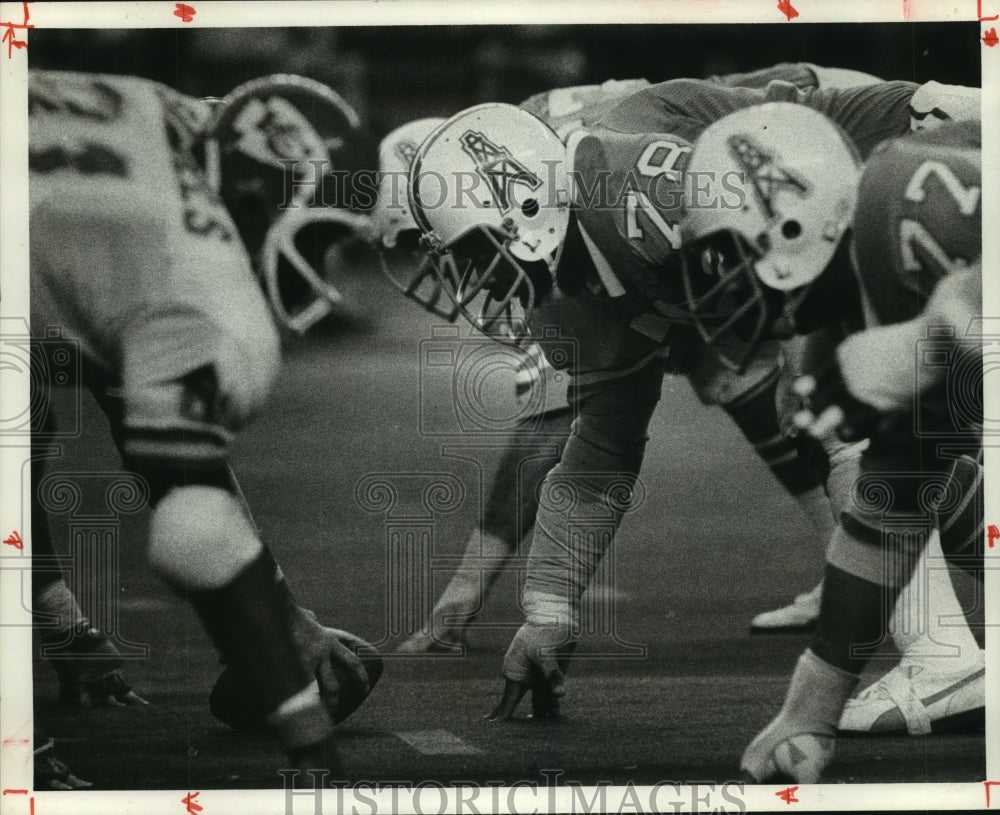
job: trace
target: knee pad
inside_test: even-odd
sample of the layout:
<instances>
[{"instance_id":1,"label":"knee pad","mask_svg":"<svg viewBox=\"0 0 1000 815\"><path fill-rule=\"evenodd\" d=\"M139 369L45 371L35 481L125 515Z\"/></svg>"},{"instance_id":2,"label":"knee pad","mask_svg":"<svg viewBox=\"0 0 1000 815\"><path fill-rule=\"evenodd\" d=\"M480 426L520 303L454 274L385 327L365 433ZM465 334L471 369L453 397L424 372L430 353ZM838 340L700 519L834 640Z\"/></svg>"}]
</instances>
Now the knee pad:
<instances>
[{"instance_id":1,"label":"knee pad","mask_svg":"<svg viewBox=\"0 0 1000 815\"><path fill-rule=\"evenodd\" d=\"M260 554L263 548L261 541L237 498L231 493L219 487L202 485L175 486L154 507L150 521L148 552L150 564L160 577L176 588L190 590L212 590L225 585Z\"/></svg>"}]
</instances>

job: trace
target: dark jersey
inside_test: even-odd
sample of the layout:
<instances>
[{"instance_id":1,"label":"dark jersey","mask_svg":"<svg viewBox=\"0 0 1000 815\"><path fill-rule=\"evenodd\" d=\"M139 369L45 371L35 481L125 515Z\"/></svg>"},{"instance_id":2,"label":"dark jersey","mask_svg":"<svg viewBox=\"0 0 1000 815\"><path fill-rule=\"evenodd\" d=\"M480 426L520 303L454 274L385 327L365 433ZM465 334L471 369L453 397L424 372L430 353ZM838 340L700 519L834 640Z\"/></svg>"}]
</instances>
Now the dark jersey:
<instances>
[{"instance_id":1,"label":"dark jersey","mask_svg":"<svg viewBox=\"0 0 1000 815\"><path fill-rule=\"evenodd\" d=\"M621 281L622 289L638 291L657 313L680 320L678 305L685 299L677 269L680 241L678 226L684 197L693 193L683 175L693 140L712 122L739 109L772 101L797 102L821 111L838 123L864 154L882 141L909 131L908 101L917 86L911 83L895 82L839 91L803 90L787 83L771 82L764 91L722 87L702 81L675 79L633 93L580 138L571 152L576 194L575 207L579 222Z\"/></svg>"},{"instance_id":2,"label":"dark jersey","mask_svg":"<svg viewBox=\"0 0 1000 815\"><path fill-rule=\"evenodd\" d=\"M910 126L909 101L919 86L913 83L895 81L854 88L821 90L814 88L800 88L788 82L771 82L765 89L730 88L702 81L682 79L660 83L631 95L600 121L603 127L625 133L668 133L693 142L709 124L737 110L766 102L788 102L806 105L826 115L844 130L865 158L882 140L908 133Z\"/></svg>"},{"instance_id":3,"label":"dark jersey","mask_svg":"<svg viewBox=\"0 0 1000 815\"><path fill-rule=\"evenodd\" d=\"M684 173L693 142L710 123L741 108L777 101L806 104L833 118L865 154L881 141L909 131L908 101L917 87L913 83L896 82L838 91L802 90L788 83L772 82L763 90L723 87L699 80L675 80L648 87L628 96L591 128L573 133L567 141L574 188L574 211L600 280L589 280L587 296L604 297L608 311L620 315L615 320L651 342L675 343L681 339L668 325L690 320L680 307L685 299L679 261L681 211L688 185ZM577 270L560 268L556 276L563 291L575 291L580 282L569 280ZM623 356L604 349L600 367L605 368L612 359L623 365Z\"/></svg>"},{"instance_id":4,"label":"dark jersey","mask_svg":"<svg viewBox=\"0 0 1000 815\"><path fill-rule=\"evenodd\" d=\"M981 256L981 135L979 122L958 122L888 142L871 157L862 176L854 225L855 257L857 271L873 316L881 325L909 320L919 314L941 277L968 266Z\"/></svg>"}]
</instances>

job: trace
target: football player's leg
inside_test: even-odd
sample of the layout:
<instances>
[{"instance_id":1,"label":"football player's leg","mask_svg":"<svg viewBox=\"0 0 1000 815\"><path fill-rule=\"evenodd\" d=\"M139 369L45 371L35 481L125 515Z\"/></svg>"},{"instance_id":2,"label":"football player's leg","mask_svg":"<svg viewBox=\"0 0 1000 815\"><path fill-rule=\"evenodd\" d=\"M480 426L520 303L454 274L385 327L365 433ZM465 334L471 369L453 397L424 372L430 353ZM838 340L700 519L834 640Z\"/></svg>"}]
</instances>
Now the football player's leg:
<instances>
[{"instance_id":1,"label":"football player's leg","mask_svg":"<svg viewBox=\"0 0 1000 815\"><path fill-rule=\"evenodd\" d=\"M947 487L938 510L942 551L951 563L969 572L982 581L984 526L984 477L982 448L976 449L977 437L966 444L968 452L955 459L948 468ZM949 495L960 496L957 500L946 500Z\"/></svg>"},{"instance_id":2,"label":"football player's leg","mask_svg":"<svg viewBox=\"0 0 1000 815\"><path fill-rule=\"evenodd\" d=\"M826 548L836 523L824 486L821 470L825 463L823 451L803 440L793 440L785 434L779 420L777 402L786 389L778 390L783 383L777 343L772 343L755 358L746 372L738 374L726 368L709 348L704 349L689 378L696 393L704 404L718 404L726 411L778 481L795 500L812 524L812 535L817 547L817 558ZM821 584L811 590L797 596L791 604L756 616L751 622L751 630L760 631L810 630L818 615Z\"/></svg>"},{"instance_id":3,"label":"football player's leg","mask_svg":"<svg viewBox=\"0 0 1000 815\"><path fill-rule=\"evenodd\" d=\"M449 650L464 643L468 626L479 612L504 566L533 527L538 504L538 494L545 475L558 460L569 434L573 411L569 401L569 373L555 370L547 361L540 345L534 344L528 348L516 371L515 391L525 423L512 434L500 460L490 492L484 504L481 523L469 536L461 563L433 609L429 624L403 643L398 650L403 653L420 653L443 648Z\"/></svg>"},{"instance_id":4,"label":"football player's leg","mask_svg":"<svg viewBox=\"0 0 1000 815\"><path fill-rule=\"evenodd\" d=\"M487 717L494 720L510 718L524 694L531 689L535 717L546 717L558 712L558 698L565 692L564 679L567 658L579 633L580 602L624 514L631 505L646 445L648 424L660 397L665 364L657 358L636 371L620 378L579 385L577 415L559 463L546 475L540 495L523 596L526 620L505 655L503 671L507 684L502 701ZM595 520L591 532L579 525L583 517ZM571 508L575 527L570 535L569 516Z\"/></svg>"},{"instance_id":5,"label":"football player's leg","mask_svg":"<svg viewBox=\"0 0 1000 815\"><path fill-rule=\"evenodd\" d=\"M984 654L969 628L942 556L981 578L983 527L983 484L981 463L975 454L958 457L947 470L947 486L941 490L942 501L939 507L940 534L934 533L915 574L898 601L892 623L893 642L902 655L901 664L866 689L846 707L840 724L841 730L884 733L903 732L917 734L983 727L985 698Z\"/></svg>"},{"instance_id":6,"label":"football player's leg","mask_svg":"<svg viewBox=\"0 0 1000 815\"><path fill-rule=\"evenodd\" d=\"M869 657L870 650L884 640L893 607L902 588L910 578L925 544L919 535L895 535L883 531L886 507L877 505L880 497L892 503L892 512L911 516L919 511L919 480L906 477L917 445L885 444L874 442L862 456L862 472L876 475L884 489L874 488L866 501L864 496L842 515L842 523L834 533L828 553L820 615L811 645L797 666L781 712L746 750L740 766L758 782L784 775L802 782L814 782L832 759L836 730L843 710Z\"/></svg>"},{"instance_id":7,"label":"football player's leg","mask_svg":"<svg viewBox=\"0 0 1000 815\"><path fill-rule=\"evenodd\" d=\"M610 540L604 533L588 536L585 549L575 552L569 542L568 510L572 504L574 517L593 517L603 531L609 520L616 525L629 507L644 455L649 421L659 400L664 368L662 360L654 359L637 371L622 377L580 386L576 418L559 462L546 476L541 490L529 560L529 575L526 583L525 596L555 594L578 603Z\"/></svg>"},{"instance_id":8,"label":"football player's leg","mask_svg":"<svg viewBox=\"0 0 1000 815\"><path fill-rule=\"evenodd\" d=\"M944 561L938 533L934 532L912 578L899 596L890 627L894 644L901 655L900 663L848 701L839 724L839 730L848 732L922 735L931 732L946 732L969 727L982 728L985 711L985 682L984 655L969 628Z\"/></svg>"},{"instance_id":9,"label":"football player's leg","mask_svg":"<svg viewBox=\"0 0 1000 815\"><path fill-rule=\"evenodd\" d=\"M267 710L275 712L273 723L287 748L302 748L324 742L333 726L325 714L315 680L302 665L292 637L292 623L285 597L275 582L273 565L234 494L225 488L225 478L205 472L193 478L188 474L162 477L160 495L153 503L149 539L149 561L159 576L191 602L223 658L247 675Z\"/></svg>"},{"instance_id":10,"label":"football player's leg","mask_svg":"<svg viewBox=\"0 0 1000 815\"><path fill-rule=\"evenodd\" d=\"M151 513L147 558L159 577L190 601L222 657L245 677L269 715L269 723L294 761L320 761L321 750L332 734L333 722L314 675L304 666L294 640L287 593L276 578L275 567L232 485L226 458L233 431L260 405L278 369L278 343L270 323L256 327L252 342L240 342L216 329L201 316L171 314L136 325L125 337L122 374L124 405L120 444L127 465L149 481Z\"/></svg>"},{"instance_id":11,"label":"football player's leg","mask_svg":"<svg viewBox=\"0 0 1000 815\"><path fill-rule=\"evenodd\" d=\"M891 627L893 642L902 655L900 664L848 703L840 724L842 730L863 732L920 734L983 726L985 698L984 656L966 621L942 555L953 565L966 569L981 580L983 528L983 485L979 432L950 436L952 449L965 448L969 453L953 459L941 458L933 441L925 445L920 467L943 475L936 509L939 531L934 533L914 576L897 601ZM921 407L932 409L929 415L948 415L936 390L925 395Z\"/></svg>"},{"instance_id":12,"label":"football player's leg","mask_svg":"<svg viewBox=\"0 0 1000 815\"><path fill-rule=\"evenodd\" d=\"M32 393L32 420L31 512L32 516L32 611L48 661L59 678L59 699L62 704L77 706L106 705L143 705L147 702L132 690L121 673L122 662L118 651L106 635L91 625L65 581L55 548L47 515L39 500L40 487L47 469L46 461L53 454L45 448L43 438L52 434L56 428L56 420L51 410L47 391L50 387L39 370L31 378L31 387L44 389L46 393Z\"/></svg>"}]
</instances>

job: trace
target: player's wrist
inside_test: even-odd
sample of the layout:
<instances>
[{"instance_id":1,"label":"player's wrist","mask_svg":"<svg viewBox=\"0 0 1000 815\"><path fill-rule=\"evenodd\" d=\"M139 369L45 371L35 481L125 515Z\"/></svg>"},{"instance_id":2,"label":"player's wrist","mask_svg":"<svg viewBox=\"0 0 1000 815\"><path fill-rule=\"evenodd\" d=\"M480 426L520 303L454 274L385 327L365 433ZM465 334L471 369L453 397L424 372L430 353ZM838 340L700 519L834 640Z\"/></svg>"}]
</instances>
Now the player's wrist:
<instances>
[{"instance_id":1,"label":"player's wrist","mask_svg":"<svg viewBox=\"0 0 1000 815\"><path fill-rule=\"evenodd\" d=\"M525 590L523 602L527 624L542 626L553 626L573 630L579 617L579 603L566 595L535 590L529 588Z\"/></svg>"}]
</instances>

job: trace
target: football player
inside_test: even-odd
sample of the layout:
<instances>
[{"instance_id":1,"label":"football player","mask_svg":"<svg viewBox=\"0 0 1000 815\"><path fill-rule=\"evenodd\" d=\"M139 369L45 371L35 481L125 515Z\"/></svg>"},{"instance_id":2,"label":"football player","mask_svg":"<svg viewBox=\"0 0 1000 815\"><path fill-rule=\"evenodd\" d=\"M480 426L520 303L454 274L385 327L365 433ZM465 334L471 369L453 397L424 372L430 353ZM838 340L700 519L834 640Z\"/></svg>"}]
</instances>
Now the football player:
<instances>
[{"instance_id":1,"label":"football player","mask_svg":"<svg viewBox=\"0 0 1000 815\"><path fill-rule=\"evenodd\" d=\"M568 398L568 377L548 364L538 345L531 345L517 375L518 395L534 406L532 433L520 432L500 463L484 512L483 528L473 531L458 569L436 604L427 627L404 642L399 651L416 654L460 644L506 560L517 550L518 543L531 529L537 507L538 485L550 465L553 440L557 459L573 418ZM703 403L724 405L782 483L814 523L816 538L825 544L833 530L833 513L818 476L769 425L758 420L759 406L772 398L781 361L776 344L772 344L773 358L749 373L737 374L720 365L712 353L703 354L689 377ZM435 276L432 264L415 260L419 230L407 206L405 176L418 147L444 119L428 118L408 123L386 136L379 148L381 183L373 220L383 270L396 288L439 316L452 321L458 313ZM519 106L545 121L564 141L574 132L594 125L624 97L651 84L642 79L608 81L600 85L560 88L534 95ZM711 78L712 82L733 87L764 87L773 80L784 80L803 88L857 86L882 81L870 75L803 64L781 64L760 71ZM761 630L792 630L812 624L818 611L819 585L787 607L757 616L750 627ZM517 501L518 512L510 513L509 506L519 472L525 488ZM762 378L770 380L763 389L759 386Z\"/></svg>"},{"instance_id":2,"label":"football player","mask_svg":"<svg viewBox=\"0 0 1000 815\"><path fill-rule=\"evenodd\" d=\"M505 691L490 719L510 718L529 689L536 717L553 714L564 691L565 659L574 646L581 597L610 540L604 530L620 521L643 458L647 428L666 369L689 371L706 348L684 305L688 298L681 274L679 219L691 143L711 122L735 110L783 99L824 111L842 124L865 155L885 138L906 132L909 126L909 102L918 86L903 81L841 91L800 90L790 83L772 82L766 90L732 89L694 80L673 80L632 93L591 129L572 134L565 145L541 120L508 105L480 105L455 115L424 141L413 162L409 182L410 203L440 281L463 314L481 330L503 341L518 342L555 325L577 342L577 417L559 464L546 476L533 536L523 602L528 618L513 640L504 661ZM774 387L773 367L755 369L753 347L738 340L710 352L738 371L759 374L746 402ZM557 499L569 491L575 503L574 516L598 518L599 530L571 535ZM776 419L754 410L752 436L760 443L783 440ZM736 191L730 190L724 202L734 206Z\"/></svg>"},{"instance_id":3,"label":"football player","mask_svg":"<svg viewBox=\"0 0 1000 815\"><path fill-rule=\"evenodd\" d=\"M295 602L282 573L256 530L227 462L233 435L262 405L281 363L277 322L290 331L302 332L331 310L338 297L317 270L329 243L357 226L350 213L321 206L323 186L357 124L356 116L329 87L301 77L279 75L245 83L213 107L156 83L131 77L33 71L29 81L30 268L32 329L37 338L54 325L80 349L84 382L110 420L113 437L126 466L144 478L151 510L147 555L154 572L191 603L227 665L213 695L213 711L237 726L268 726L296 767L326 767L334 723L362 702L381 670L377 656L360 638L323 626Z\"/></svg>"},{"instance_id":4,"label":"football player","mask_svg":"<svg viewBox=\"0 0 1000 815\"><path fill-rule=\"evenodd\" d=\"M834 357L798 384L809 405L795 420L816 437L825 437L833 428L846 441L869 435L852 501L844 511L828 552L820 617L815 636L797 664L782 710L746 749L740 766L756 782L784 776L805 783L817 782L833 755L836 728L872 649L885 638L887 611L911 577L933 526L947 558L974 571L982 559L982 361L980 339L966 333L981 316L981 151L977 93L957 99L958 115L970 118L885 143L862 165L854 143L830 119L802 107L773 105L737 112L710 126L695 143L687 172L742 173L746 186L745 206L735 210L688 207L683 223L688 291L700 291L691 309L703 335L717 341L735 332L751 345L768 331L803 331L820 321L855 322L864 328L841 342ZM934 659L910 659L906 681L884 681L857 704L880 703L883 714L915 732L930 732L935 703L945 699L945 713L960 713L982 684L983 664L979 648L968 648L935 671ZM934 353L919 357L921 341Z\"/></svg>"}]
</instances>

